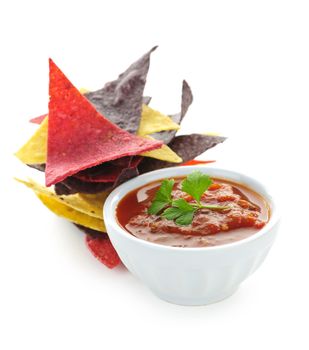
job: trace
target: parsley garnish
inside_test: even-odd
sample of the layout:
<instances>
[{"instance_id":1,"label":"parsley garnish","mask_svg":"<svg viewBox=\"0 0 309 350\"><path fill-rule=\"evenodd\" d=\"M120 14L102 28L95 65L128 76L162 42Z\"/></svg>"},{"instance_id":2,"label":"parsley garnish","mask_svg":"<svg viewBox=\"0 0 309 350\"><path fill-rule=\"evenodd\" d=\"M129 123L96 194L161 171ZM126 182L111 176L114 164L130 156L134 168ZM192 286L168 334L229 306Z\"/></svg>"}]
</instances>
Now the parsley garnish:
<instances>
[{"instance_id":1,"label":"parsley garnish","mask_svg":"<svg viewBox=\"0 0 309 350\"><path fill-rule=\"evenodd\" d=\"M229 206L206 205L201 205L201 198L204 193L212 183L211 177L199 171L195 171L188 175L182 183L181 190L193 197L194 201L193 203L189 203L185 200L183 198L174 200L172 198L172 192L175 181L172 179L163 180L159 189L156 193L153 201L148 210L148 214L158 215L161 211L162 212L161 216L169 220L174 220L177 225L188 225L192 223L194 215L198 209L222 210L229 209Z\"/></svg>"},{"instance_id":2,"label":"parsley garnish","mask_svg":"<svg viewBox=\"0 0 309 350\"><path fill-rule=\"evenodd\" d=\"M171 195L174 184L174 179L169 179L171 180L165 179L167 180L163 180L159 189L156 193L153 201L148 211L149 214L157 214L164 208L169 205L171 205L172 201Z\"/></svg>"},{"instance_id":3,"label":"parsley garnish","mask_svg":"<svg viewBox=\"0 0 309 350\"><path fill-rule=\"evenodd\" d=\"M162 215L164 217L169 220L175 220L175 223L179 225L187 225L191 223L193 219L194 214L197 209L191 205L183 199L178 199L173 201L172 202L172 207L165 209Z\"/></svg>"}]
</instances>

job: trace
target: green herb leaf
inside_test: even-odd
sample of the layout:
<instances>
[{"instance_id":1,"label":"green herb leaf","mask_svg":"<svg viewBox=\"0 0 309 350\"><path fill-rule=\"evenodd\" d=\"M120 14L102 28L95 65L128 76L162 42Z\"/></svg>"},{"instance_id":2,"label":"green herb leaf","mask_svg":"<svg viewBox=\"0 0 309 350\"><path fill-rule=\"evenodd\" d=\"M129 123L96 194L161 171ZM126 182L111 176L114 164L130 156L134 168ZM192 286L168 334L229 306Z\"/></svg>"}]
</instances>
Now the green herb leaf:
<instances>
[{"instance_id":1,"label":"green herb leaf","mask_svg":"<svg viewBox=\"0 0 309 350\"><path fill-rule=\"evenodd\" d=\"M174 200L172 203L172 206L181 209L183 211L193 211L196 209L186 201L185 200L181 198L181 199Z\"/></svg>"},{"instance_id":2,"label":"green herb leaf","mask_svg":"<svg viewBox=\"0 0 309 350\"><path fill-rule=\"evenodd\" d=\"M212 182L211 178L207 175L199 171L194 171L186 177L186 178L182 183L182 191L183 191L190 195L199 203L202 195L209 187L212 183Z\"/></svg>"},{"instance_id":3,"label":"green herb leaf","mask_svg":"<svg viewBox=\"0 0 309 350\"><path fill-rule=\"evenodd\" d=\"M193 218L195 211L189 211L191 212L187 212L178 217L175 221L176 224L185 226L191 224L193 220Z\"/></svg>"},{"instance_id":4,"label":"green herb leaf","mask_svg":"<svg viewBox=\"0 0 309 350\"><path fill-rule=\"evenodd\" d=\"M174 180L173 179L167 180L169 179L164 179L166 180L163 180L161 185L159 189L156 193L153 201L151 205L148 210L148 214L152 214L156 215L157 214L165 207L170 204L171 204L172 200L171 195L174 184Z\"/></svg>"},{"instance_id":5,"label":"green herb leaf","mask_svg":"<svg viewBox=\"0 0 309 350\"><path fill-rule=\"evenodd\" d=\"M170 203L172 199L171 198L171 194L173 189L174 183L174 179L167 179L163 180L161 185L158 191L157 191L154 199L160 201Z\"/></svg>"},{"instance_id":6,"label":"green herb leaf","mask_svg":"<svg viewBox=\"0 0 309 350\"><path fill-rule=\"evenodd\" d=\"M165 202L155 201L154 200L148 210L148 214L153 214L155 215L161 211L161 210L167 206L167 203Z\"/></svg>"},{"instance_id":7,"label":"green herb leaf","mask_svg":"<svg viewBox=\"0 0 309 350\"><path fill-rule=\"evenodd\" d=\"M181 216L183 212L178 208L174 207L170 207L166 209L165 209L163 213L162 212L162 217L166 218L168 220L174 220Z\"/></svg>"},{"instance_id":8,"label":"green herb leaf","mask_svg":"<svg viewBox=\"0 0 309 350\"><path fill-rule=\"evenodd\" d=\"M203 209L217 210L221 211L219 210L230 210L231 208L230 206L226 206L210 205L201 205L200 208Z\"/></svg>"},{"instance_id":9,"label":"green herb leaf","mask_svg":"<svg viewBox=\"0 0 309 350\"><path fill-rule=\"evenodd\" d=\"M172 207L165 209L162 215L165 218L169 220L175 220L176 224L181 225L188 225L192 222L195 211L199 208L194 207L188 203L183 199L179 199L172 202Z\"/></svg>"}]
</instances>

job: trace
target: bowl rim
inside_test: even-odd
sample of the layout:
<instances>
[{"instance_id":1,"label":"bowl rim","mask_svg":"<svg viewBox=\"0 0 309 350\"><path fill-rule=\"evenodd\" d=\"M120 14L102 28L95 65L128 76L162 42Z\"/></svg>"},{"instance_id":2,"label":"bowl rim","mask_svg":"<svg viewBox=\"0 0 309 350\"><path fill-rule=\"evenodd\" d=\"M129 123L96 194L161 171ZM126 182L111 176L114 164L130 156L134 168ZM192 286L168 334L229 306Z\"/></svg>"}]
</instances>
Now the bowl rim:
<instances>
[{"instance_id":1,"label":"bowl rim","mask_svg":"<svg viewBox=\"0 0 309 350\"><path fill-rule=\"evenodd\" d=\"M277 202L274 198L273 194L269 191L268 186L266 186L254 177L232 169L206 165L194 165L192 166L179 166L166 168L153 171L140 175L122 184L113 190L108 196L103 207L103 217L108 232L109 226L124 238L136 244L155 249L188 252L201 252L232 249L249 243L262 237L276 225L280 219ZM209 174L212 176L232 181L233 182L243 184L224 175L220 175L221 172L240 177L249 181L262 188L264 193L260 193L260 191L255 189L251 184L243 183L246 186L259 194L267 201L271 208L270 218L266 225L256 233L246 238L233 242L215 246L197 247L176 247L150 242L136 237L124 229L118 222L116 215L116 208L121 199L125 197L130 192L151 182L162 179L176 176L180 177L195 170L199 170L207 173L207 171L218 173L217 175ZM148 177L156 177L147 181ZM181 169L180 174L176 173ZM115 199L116 195L120 198Z\"/></svg>"}]
</instances>

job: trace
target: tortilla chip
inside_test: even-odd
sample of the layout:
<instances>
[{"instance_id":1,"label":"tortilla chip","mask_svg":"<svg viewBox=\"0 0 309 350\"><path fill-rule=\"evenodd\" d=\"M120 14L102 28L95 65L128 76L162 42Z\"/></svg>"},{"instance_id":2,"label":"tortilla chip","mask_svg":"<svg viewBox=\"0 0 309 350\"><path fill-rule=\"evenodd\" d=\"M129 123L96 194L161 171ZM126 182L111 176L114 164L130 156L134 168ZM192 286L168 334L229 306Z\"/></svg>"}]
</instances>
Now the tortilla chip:
<instances>
[{"instance_id":1,"label":"tortilla chip","mask_svg":"<svg viewBox=\"0 0 309 350\"><path fill-rule=\"evenodd\" d=\"M103 209L103 205L109 193L106 192L92 198L82 196L84 195L77 194L65 196L59 196L50 189L43 186L39 184L32 180L27 181L18 179L15 179L19 182L30 188L37 194L42 194L62 204L70 207L80 212L96 218L103 219L103 215L102 213Z\"/></svg>"},{"instance_id":2,"label":"tortilla chip","mask_svg":"<svg viewBox=\"0 0 309 350\"><path fill-rule=\"evenodd\" d=\"M43 152L38 152L39 149L43 150L44 148L46 152L46 146L47 132L44 128L41 131L41 126L37 131L22 148L23 149L22 158L17 154L21 151L18 151L16 155L17 155L19 159L28 165L33 167L39 170L45 170L44 164L37 164L39 160L42 163L46 163L46 153L44 155ZM175 163L181 162L180 157L167 146L163 145L162 147L150 152L143 153L140 155L153 158L167 161ZM78 173L74 175L81 180L86 180L86 177L80 177ZM38 153L40 154L40 159L35 155ZM29 144L31 147L26 146ZM43 123L47 123L47 119L46 121ZM97 165L99 167L102 165ZM121 159L125 157L119 158ZM85 170L88 171L89 169Z\"/></svg>"},{"instance_id":3,"label":"tortilla chip","mask_svg":"<svg viewBox=\"0 0 309 350\"><path fill-rule=\"evenodd\" d=\"M53 62L54 61L50 60L50 77L49 94L50 92L48 127L47 158L45 174L47 187L54 184L82 170L108 161L126 156L135 155L158 148L162 145L162 142L139 137L131 134L119 128L97 112L93 106L73 85Z\"/></svg>"},{"instance_id":4,"label":"tortilla chip","mask_svg":"<svg viewBox=\"0 0 309 350\"><path fill-rule=\"evenodd\" d=\"M115 161L107 162L91 168L89 168L74 175L74 177L84 181L93 182L115 182L123 169L129 166L131 162L132 157L123 157L118 160L118 162Z\"/></svg>"},{"instance_id":5,"label":"tortilla chip","mask_svg":"<svg viewBox=\"0 0 309 350\"><path fill-rule=\"evenodd\" d=\"M42 123L44 119L49 115L47 114L46 114L30 119L30 121L31 123L40 124ZM84 88L80 88L79 91L82 94L86 94L84 93L89 92L89 90ZM146 100L147 102L149 97L146 97ZM150 100L149 101L152 99L150 97ZM150 102L146 103L148 104Z\"/></svg>"},{"instance_id":6,"label":"tortilla chip","mask_svg":"<svg viewBox=\"0 0 309 350\"><path fill-rule=\"evenodd\" d=\"M72 223L80 230L80 231L94 238L95 238L103 237L101 236L105 234L100 231L94 230L84 226Z\"/></svg>"},{"instance_id":7,"label":"tortilla chip","mask_svg":"<svg viewBox=\"0 0 309 350\"><path fill-rule=\"evenodd\" d=\"M113 268L120 264L120 259L108 236L99 231L94 230L80 225L74 224L79 230L86 234L86 242L87 246L93 255L101 262L109 268Z\"/></svg>"},{"instance_id":8,"label":"tortilla chip","mask_svg":"<svg viewBox=\"0 0 309 350\"><path fill-rule=\"evenodd\" d=\"M54 189L57 195L66 195L78 193L89 194L94 194L102 192L109 191L113 188L113 183L109 183L107 182L103 183L99 182L89 182L83 181L72 176L67 178L60 182L56 184L55 183Z\"/></svg>"},{"instance_id":9,"label":"tortilla chip","mask_svg":"<svg viewBox=\"0 0 309 350\"><path fill-rule=\"evenodd\" d=\"M142 105L142 112L141 119L138 131L138 135L142 136L165 130L179 130L180 126L174 122L173 122L171 118L153 109L146 105Z\"/></svg>"},{"instance_id":10,"label":"tortilla chip","mask_svg":"<svg viewBox=\"0 0 309 350\"><path fill-rule=\"evenodd\" d=\"M108 235L101 235L101 237L94 238L94 237L90 235L86 235L85 240L86 245L94 257L103 264L110 269L114 268L120 264L121 262L117 252L109 239Z\"/></svg>"},{"instance_id":11,"label":"tortilla chip","mask_svg":"<svg viewBox=\"0 0 309 350\"><path fill-rule=\"evenodd\" d=\"M125 160L121 162L110 162L104 163L96 167L86 170L74 175L74 177L87 182L102 182L100 183L109 182L119 182L124 175L126 170L128 173L126 174L133 174L132 168L137 168L137 165L141 162L141 157L125 157L118 160ZM126 179L129 175L125 175ZM115 187L115 185L112 186Z\"/></svg>"},{"instance_id":12,"label":"tortilla chip","mask_svg":"<svg viewBox=\"0 0 309 350\"><path fill-rule=\"evenodd\" d=\"M113 189L122 183L140 174L139 173L137 167L141 161L143 157L132 157L128 166L123 168L114 183L102 182L92 182L80 180L73 176L67 178L61 182L55 185L55 192L59 195L67 195L76 193L80 193L80 195L90 195L100 196L100 192L105 191L109 191Z\"/></svg>"},{"instance_id":13,"label":"tortilla chip","mask_svg":"<svg viewBox=\"0 0 309 350\"><path fill-rule=\"evenodd\" d=\"M48 114L45 114L40 116L30 119L29 121L32 123L39 124L41 124L44 119L48 116ZM148 105L150 102L152 98L148 96L144 96L143 99L143 104ZM84 93L89 92L89 90L81 88L81 89L78 90L83 94L86 94Z\"/></svg>"},{"instance_id":14,"label":"tortilla chip","mask_svg":"<svg viewBox=\"0 0 309 350\"><path fill-rule=\"evenodd\" d=\"M137 61L130 66L126 71L119 75L118 79L108 83L101 89L96 91L90 92L85 95L88 100L92 103L97 110L99 112L122 129L136 135L140 123L143 98L143 94L150 63L150 54L157 48L154 47Z\"/></svg>"},{"instance_id":15,"label":"tortilla chip","mask_svg":"<svg viewBox=\"0 0 309 350\"><path fill-rule=\"evenodd\" d=\"M38 164L45 163L46 161L47 143L48 121L49 120L45 119L32 137L28 141L25 145L21 147L15 155L24 163L29 164Z\"/></svg>"},{"instance_id":16,"label":"tortilla chip","mask_svg":"<svg viewBox=\"0 0 309 350\"><path fill-rule=\"evenodd\" d=\"M27 143L16 155L25 163L29 165L36 165L33 167L37 168L37 166L41 167L46 161L47 125L47 118L44 123L45 127L41 129L41 126ZM145 112L142 117L141 124L138 134L140 136L146 132L152 132L160 130L169 130L172 128L177 129L180 127L167 116L144 105ZM165 146L161 149L158 149L158 152L148 152L145 156L176 163L181 161L178 156ZM148 97L144 97L144 102L148 102L152 98ZM79 179L87 181L87 178L76 175ZM107 181L111 182L114 178L110 177ZM22 157L18 155L21 150L22 152ZM35 155L39 153L39 157Z\"/></svg>"},{"instance_id":17,"label":"tortilla chip","mask_svg":"<svg viewBox=\"0 0 309 350\"><path fill-rule=\"evenodd\" d=\"M100 192L102 193L92 194L82 194L82 193L78 195L83 201L88 203L93 207L102 208L106 199L110 192ZM103 218L102 213L101 211L101 217Z\"/></svg>"},{"instance_id":18,"label":"tortilla chip","mask_svg":"<svg viewBox=\"0 0 309 350\"><path fill-rule=\"evenodd\" d=\"M68 186L67 186L61 182L54 185L54 190L57 195L68 195L77 193L79 191L71 191Z\"/></svg>"},{"instance_id":19,"label":"tortilla chip","mask_svg":"<svg viewBox=\"0 0 309 350\"><path fill-rule=\"evenodd\" d=\"M106 173L104 173L96 175L79 174L74 175L74 177L80 180L90 182L110 183L114 183L121 172L122 169L118 167L113 169L110 171L106 170L105 169Z\"/></svg>"},{"instance_id":20,"label":"tortilla chip","mask_svg":"<svg viewBox=\"0 0 309 350\"><path fill-rule=\"evenodd\" d=\"M224 137L206 135L198 134L191 134L189 135L183 135L175 137L173 141L169 145L171 149L181 156L184 163L188 161L193 159L203 153L207 150L215 146L220 143L224 142L226 138ZM139 172L144 173L155 170L163 168L175 166L175 164L171 162L162 161L158 160L154 160L145 158L139 166Z\"/></svg>"},{"instance_id":21,"label":"tortilla chip","mask_svg":"<svg viewBox=\"0 0 309 350\"><path fill-rule=\"evenodd\" d=\"M202 134L192 134L188 135L183 135L175 137L173 141L169 144L170 148L176 152L182 157L184 162L186 162L195 158L209 149L225 141L227 137L214 136Z\"/></svg>"},{"instance_id":22,"label":"tortilla chip","mask_svg":"<svg viewBox=\"0 0 309 350\"><path fill-rule=\"evenodd\" d=\"M171 116L171 118L175 123L180 124L182 120L186 114L190 105L191 105L193 101L193 97L191 89L187 82L183 80L182 91L181 112L177 114ZM165 144L169 144L172 141L176 134L177 130L175 130L170 131L164 131L155 133L151 135L153 137L158 140L162 140Z\"/></svg>"},{"instance_id":23,"label":"tortilla chip","mask_svg":"<svg viewBox=\"0 0 309 350\"><path fill-rule=\"evenodd\" d=\"M66 219L72 222L92 229L97 231L106 232L106 229L103 220L94 217L83 213L72 208L64 204L60 203L55 199L41 193L36 193L37 196L42 202L45 206L57 215Z\"/></svg>"},{"instance_id":24,"label":"tortilla chip","mask_svg":"<svg viewBox=\"0 0 309 350\"><path fill-rule=\"evenodd\" d=\"M126 181L127 181L130 179L139 175L138 166L142 160L142 157L132 157L132 159L128 167L124 168L118 177L113 186L113 188L115 188Z\"/></svg>"},{"instance_id":25,"label":"tortilla chip","mask_svg":"<svg viewBox=\"0 0 309 350\"><path fill-rule=\"evenodd\" d=\"M181 158L173 151L166 145L162 145L162 147L156 150L149 152L143 153L140 155L147 157L163 160L175 163L181 162ZM34 149L30 148L25 148L22 160L18 155L18 158L28 165L36 169L41 171L45 171L46 153L43 157L43 153L40 159L42 162L42 164L36 164L38 159L35 154ZM36 150L40 148L42 144L46 142L47 133L45 133L45 137L46 138L42 137L40 142L36 146ZM81 174L77 173L73 176L83 180L87 180L87 178L83 176L78 176ZM33 143L32 140L35 135L26 143ZM104 163L97 166L98 167L106 165ZM88 172L89 168L83 171L84 172ZM106 182L109 182L108 178ZM112 178L109 180L112 181Z\"/></svg>"},{"instance_id":26,"label":"tortilla chip","mask_svg":"<svg viewBox=\"0 0 309 350\"><path fill-rule=\"evenodd\" d=\"M151 101L152 97L148 96L144 96L143 99L143 104L148 105L149 105L150 101Z\"/></svg>"},{"instance_id":27,"label":"tortilla chip","mask_svg":"<svg viewBox=\"0 0 309 350\"><path fill-rule=\"evenodd\" d=\"M45 163L41 164L28 164L26 165L34 169L41 171L41 172L45 172L46 165L45 164Z\"/></svg>"},{"instance_id":28,"label":"tortilla chip","mask_svg":"<svg viewBox=\"0 0 309 350\"><path fill-rule=\"evenodd\" d=\"M44 121L43 120L49 115L46 114L30 119L30 122L36 124L40 124Z\"/></svg>"},{"instance_id":29,"label":"tortilla chip","mask_svg":"<svg viewBox=\"0 0 309 350\"><path fill-rule=\"evenodd\" d=\"M141 154L142 156L147 157L153 158L167 162L176 163L180 163L183 161L181 157L177 156L179 155L173 151L169 146L165 145L162 146L162 147L156 150L145 152ZM152 138L149 136L147 136L147 138Z\"/></svg>"},{"instance_id":30,"label":"tortilla chip","mask_svg":"<svg viewBox=\"0 0 309 350\"><path fill-rule=\"evenodd\" d=\"M214 160L190 160L186 162L181 164L183 166L188 166L197 165L206 164L213 163L216 161Z\"/></svg>"}]
</instances>

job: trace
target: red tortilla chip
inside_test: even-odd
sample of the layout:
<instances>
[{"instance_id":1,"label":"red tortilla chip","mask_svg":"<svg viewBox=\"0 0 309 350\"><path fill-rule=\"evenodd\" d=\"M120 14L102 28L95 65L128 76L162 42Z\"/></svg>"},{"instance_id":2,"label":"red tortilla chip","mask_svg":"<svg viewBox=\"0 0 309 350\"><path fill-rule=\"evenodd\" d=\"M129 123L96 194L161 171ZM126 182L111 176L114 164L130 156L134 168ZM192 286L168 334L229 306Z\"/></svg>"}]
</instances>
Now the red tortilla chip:
<instances>
[{"instance_id":1,"label":"red tortilla chip","mask_svg":"<svg viewBox=\"0 0 309 350\"><path fill-rule=\"evenodd\" d=\"M93 106L73 85L50 58L50 79L49 92L50 96L49 109L47 159L46 169L45 173L47 186L55 184L80 171L108 161L126 156L137 155L161 147L162 142L139 137L131 134L119 128L97 112Z\"/></svg>"},{"instance_id":2,"label":"red tortilla chip","mask_svg":"<svg viewBox=\"0 0 309 350\"><path fill-rule=\"evenodd\" d=\"M188 161L180 165L185 166L190 166L194 165L207 164L215 162L215 160L210 160L206 161L202 160L193 160L195 159Z\"/></svg>"},{"instance_id":3,"label":"red tortilla chip","mask_svg":"<svg viewBox=\"0 0 309 350\"><path fill-rule=\"evenodd\" d=\"M91 235L87 234L85 240L86 244L88 248L95 258L96 258L102 263L106 266L111 269L115 267L120 264L121 261L119 257L110 240L107 235L101 234L101 237L94 237Z\"/></svg>"},{"instance_id":4,"label":"red tortilla chip","mask_svg":"<svg viewBox=\"0 0 309 350\"><path fill-rule=\"evenodd\" d=\"M109 238L107 234L89 228L78 224L74 224L79 230L86 234L85 242L90 251L99 261L105 265L110 268L114 268L121 263L120 259Z\"/></svg>"},{"instance_id":5,"label":"red tortilla chip","mask_svg":"<svg viewBox=\"0 0 309 350\"><path fill-rule=\"evenodd\" d=\"M31 124L32 123L39 124L43 123L42 122L45 118L46 116L47 118L47 114L46 114L30 119Z\"/></svg>"}]
</instances>

